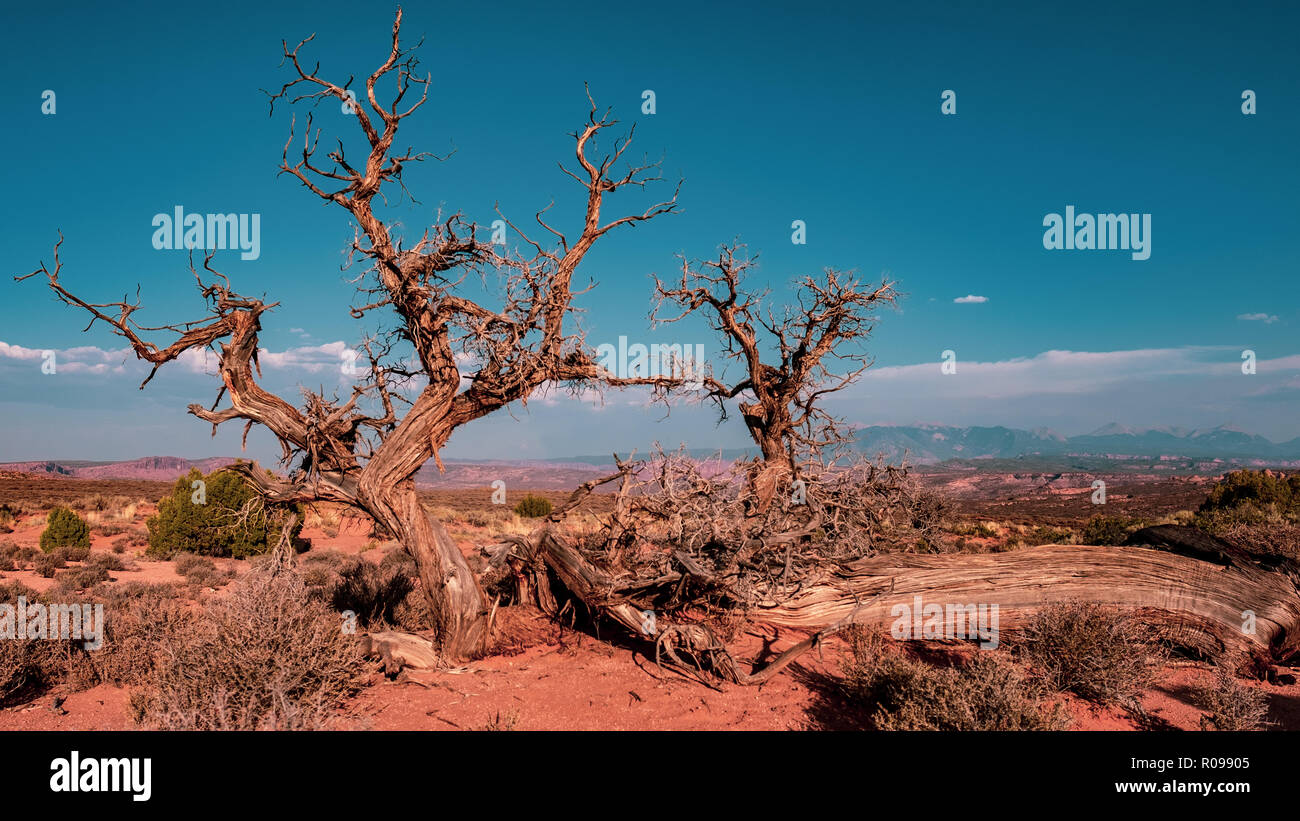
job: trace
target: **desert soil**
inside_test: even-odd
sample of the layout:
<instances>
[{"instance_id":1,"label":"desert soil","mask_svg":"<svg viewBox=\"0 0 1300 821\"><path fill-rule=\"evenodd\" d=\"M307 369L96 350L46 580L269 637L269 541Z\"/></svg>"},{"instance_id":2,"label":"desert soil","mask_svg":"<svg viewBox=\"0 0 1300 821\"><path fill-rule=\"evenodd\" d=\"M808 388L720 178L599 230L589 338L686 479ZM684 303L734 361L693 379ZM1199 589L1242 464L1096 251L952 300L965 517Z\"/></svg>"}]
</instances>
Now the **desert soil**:
<instances>
[{"instance_id":1,"label":"desert soil","mask_svg":"<svg viewBox=\"0 0 1300 821\"><path fill-rule=\"evenodd\" d=\"M842 646L835 638L762 686L712 688L658 667L641 649L596 637L553 622L531 607L503 608L498 620L503 637L495 654L442 673L405 671L392 681L378 674L346 707L340 726L355 729L406 730L516 729L521 730L627 729L646 730L774 730L816 727L849 729L859 725L838 698L835 683ZM1212 669L1203 663L1172 662L1142 698L1144 721L1119 708L1101 708L1068 696L1061 696L1076 730L1199 729L1203 712L1194 705L1195 690L1213 679ZM0 730L119 730L135 728L128 711L129 692L102 684L79 693L56 689L31 702L0 710ZM331 536L318 527L303 530L314 551L332 549L378 559L383 551L371 549L368 527L346 520ZM1300 729L1300 686L1248 681L1270 695L1272 719L1280 729ZM123 555L137 569L111 572L112 581L183 582L170 561L147 561L134 546ZM743 633L738 642L750 658L779 651L803 636L769 631ZM36 547L45 522L39 513L19 517L12 532L0 538ZM0 581L18 581L40 591L54 583L27 570L0 573ZM92 551L110 551L117 536L93 535ZM140 530L153 509L141 504L129 526ZM467 554L485 542L471 533L461 543ZM217 559L218 567L246 571L246 562ZM58 709L53 706L57 696L66 698Z\"/></svg>"}]
</instances>

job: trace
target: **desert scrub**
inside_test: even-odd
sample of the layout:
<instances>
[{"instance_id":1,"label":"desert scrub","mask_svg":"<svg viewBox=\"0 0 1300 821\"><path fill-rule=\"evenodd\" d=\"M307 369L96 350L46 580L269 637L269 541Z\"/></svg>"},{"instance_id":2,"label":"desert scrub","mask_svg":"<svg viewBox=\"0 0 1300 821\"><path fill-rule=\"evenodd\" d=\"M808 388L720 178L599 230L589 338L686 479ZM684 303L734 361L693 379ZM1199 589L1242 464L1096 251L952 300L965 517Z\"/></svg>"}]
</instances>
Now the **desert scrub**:
<instances>
[{"instance_id":1,"label":"desert scrub","mask_svg":"<svg viewBox=\"0 0 1300 821\"><path fill-rule=\"evenodd\" d=\"M342 633L340 616L312 597L297 573L255 568L239 581L225 598L209 603L187 631L173 636L173 641L157 646L149 687L132 695L132 706L137 722L149 728L199 730L320 729L328 726L341 702L357 689L364 666L355 637Z\"/></svg>"},{"instance_id":2,"label":"desert scrub","mask_svg":"<svg viewBox=\"0 0 1300 821\"><path fill-rule=\"evenodd\" d=\"M1035 546L1053 544L1073 544L1076 537L1074 531L1068 528L1059 528L1048 526L1037 526L1027 534L1025 541L1028 546Z\"/></svg>"},{"instance_id":3,"label":"desert scrub","mask_svg":"<svg viewBox=\"0 0 1300 821\"><path fill-rule=\"evenodd\" d=\"M123 571L128 569L119 556L113 553L92 553L86 560L88 564L101 566L109 571Z\"/></svg>"},{"instance_id":4,"label":"desert scrub","mask_svg":"<svg viewBox=\"0 0 1300 821\"><path fill-rule=\"evenodd\" d=\"M166 558L178 552L187 552L209 556L242 558L267 552L278 542L280 531L277 513L297 516L291 536L296 541L302 528L303 516L300 508L290 510L265 506L256 497L256 492L237 473L217 471L205 477L195 468L186 476L178 479L170 495L160 500L157 514L146 521L150 555Z\"/></svg>"},{"instance_id":5,"label":"desert scrub","mask_svg":"<svg viewBox=\"0 0 1300 821\"><path fill-rule=\"evenodd\" d=\"M1046 606L1028 620L1015 648L1041 676L1049 687L1062 692L1070 692L1100 704L1122 703L1133 707L1141 691L1150 684L1165 661L1166 652L1151 636L1149 629L1130 615L1117 613L1090 602L1068 602Z\"/></svg>"},{"instance_id":6,"label":"desert scrub","mask_svg":"<svg viewBox=\"0 0 1300 821\"><path fill-rule=\"evenodd\" d=\"M64 546L84 547L88 549L90 545L88 524L68 507L56 506L50 512L47 518L47 525L40 535L39 543L42 551L49 553Z\"/></svg>"},{"instance_id":7,"label":"desert scrub","mask_svg":"<svg viewBox=\"0 0 1300 821\"><path fill-rule=\"evenodd\" d=\"M36 696L53 684L65 681L80 689L94 684L94 674L86 651L79 640L54 640L43 638L0 638L0 708L22 703ZM16 606L18 598L22 597L30 603L42 601L40 594L20 583L0 584L0 603Z\"/></svg>"},{"instance_id":8,"label":"desert scrub","mask_svg":"<svg viewBox=\"0 0 1300 821\"><path fill-rule=\"evenodd\" d=\"M301 564L302 577L314 595L339 613L351 612L361 626L371 629L393 626L414 630L427 629L433 623L428 604L419 588L415 563L404 550L397 549L387 555L379 564L357 557L330 551L308 556Z\"/></svg>"},{"instance_id":9,"label":"desert scrub","mask_svg":"<svg viewBox=\"0 0 1300 821\"><path fill-rule=\"evenodd\" d=\"M539 518L547 516L552 512L552 503L545 498L530 494L523 497L514 508L515 513L524 518Z\"/></svg>"},{"instance_id":10,"label":"desert scrub","mask_svg":"<svg viewBox=\"0 0 1300 821\"><path fill-rule=\"evenodd\" d=\"M1283 515L1300 515L1300 473L1288 478L1271 471L1238 470L1227 473L1214 487L1198 511L1202 513L1221 510L1231 510L1247 505L1260 509L1270 508Z\"/></svg>"},{"instance_id":11,"label":"desert scrub","mask_svg":"<svg viewBox=\"0 0 1300 821\"><path fill-rule=\"evenodd\" d=\"M1268 726L1269 698L1266 692L1242 684L1235 679L1227 667L1218 666L1213 684L1202 688L1198 691L1198 704L1209 713L1201 718L1201 730L1213 729L1223 731L1247 731L1264 729Z\"/></svg>"},{"instance_id":12,"label":"desert scrub","mask_svg":"<svg viewBox=\"0 0 1300 821\"><path fill-rule=\"evenodd\" d=\"M58 553L40 553L33 558L33 570L40 576L44 578L53 578L56 571L66 566L66 562Z\"/></svg>"},{"instance_id":13,"label":"desert scrub","mask_svg":"<svg viewBox=\"0 0 1300 821\"><path fill-rule=\"evenodd\" d=\"M1249 553L1256 556L1279 556L1300 561L1300 526L1288 523L1271 523L1255 524L1235 523L1219 529L1217 535Z\"/></svg>"},{"instance_id":14,"label":"desert scrub","mask_svg":"<svg viewBox=\"0 0 1300 821\"><path fill-rule=\"evenodd\" d=\"M18 569L33 560L38 553L37 549L27 546L21 547L12 542L5 542L0 545L0 565L11 570Z\"/></svg>"},{"instance_id":15,"label":"desert scrub","mask_svg":"<svg viewBox=\"0 0 1300 821\"><path fill-rule=\"evenodd\" d=\"M175 556L174 567L178 575L183 576L189 584L199 587L209 587L214 588L224 586L236 575L232 570L220 571L212 559L190 553L182 553Z\"/></svg>"},{"instance_id":16,"label":"desert scrub","mask_svg":"<svg viewBox=\"0 0 1300 821\"><path fill-rule=\"evenodd\" d=\"M1300 473L1288 478L1268 470L1260 471L1240 470L1227 473L1212 490L1195 514L1192 524L1212 534L1228 539L1253 552L1294 557L1295 527L1300 525ZM1268 545L1271 536L1280 536L1287 544L1272 550Z\"/></svg>"},{"instance_id":17,"label":"desert scrub","mask_svg":"<svg viewBox=\"0 0 1300 821\"><path fill-rule=\"evenodd\" d=\"M1057 730L1067 726L1060 705L1049 705L1043 702L1043 689L1017 664L990 651L980 651L962 667L940 668L885 650L878 638L858 628L848 632L850 649L842 665L844 694L854 707L868 715L871 727L882 730Z\"/></svg>"},{"instance_id":18,"label":"desert scrub","mask_svg":"<svg viewBox=\"0 0 1300 821\"><path fill-rule=\"evenodd\" d=\"M1139 521L1117 516L1097 515L1090 519L1083 529L1080 538L1081 544L1090 545L1109 546L1122 545L1130 534L1140 528L1143 523Z\"/></svg>"},{"instance_id":19,"label":"desert scrub","mask_svg":"<svg viewBox=\"0 0 1300 821\"><path fill-rule=\"evenodd\" d=\"M415 588L412 578L398 568L384 570L375 564L363 559L355 559L339 569L338 577L328 590L331 605L335 611L355 613L360 623L368 628L398 623L398 609Z\"/></svg>"},{"instance_id":20,"label":"desert scrub","mask_svg":"<svg viewBox=\"0 0 1300 821\"><path fill-rule=\"evenodd\" d=\"M90 555L90 550L89 546L79 545L65 545L57 548L52 552L67 562L79 562L86 561Z\"/></svg>"},{"instance_id":21,"label":"desert scrub","mask_svg":"<svg viewBox=\"0 0 1300 821\"><path fill-rule=\"evenodd\" d=\"M60 593L67 593L89 589L100 583L109 581L110 577L107 569L99 564L88 564L81 567L65 570L57 573L54 578L56 583L55 590Z\"/></svg>"},{"instance_id":22,"label":"desert scrub","mask_svg":"<svg viewBox=\"0 0 1300 821\"><path fill-rule=\"evenodd\" d=\"M103 649L92 656L101 680L121 686L146 685L150 683L157 654L165 647L175 644L194 631L199 617L195 610L179 599L179 585L133 581L102 588L100 597L104 602L105 624L105 641Z\"/></svg>"}]
</instances>

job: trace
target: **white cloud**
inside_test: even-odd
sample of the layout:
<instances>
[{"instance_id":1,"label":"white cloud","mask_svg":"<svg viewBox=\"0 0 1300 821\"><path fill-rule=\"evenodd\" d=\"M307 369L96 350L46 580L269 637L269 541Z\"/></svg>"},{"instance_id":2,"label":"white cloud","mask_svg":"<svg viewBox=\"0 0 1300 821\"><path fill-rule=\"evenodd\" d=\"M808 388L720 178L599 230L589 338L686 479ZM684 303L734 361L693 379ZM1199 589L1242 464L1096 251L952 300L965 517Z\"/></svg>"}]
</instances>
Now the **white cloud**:
<instances>
[{"instance_id":1,"label":"white cloud","mask_svg":"<svg viewBox=\"0 0 1300 821\"><path fill-rule=\"evenodd\" d=\"M1267 324L1271 324L1279 320L1279 316L1262 313L1258 313L1238 314L1237 320L1254 321L1261 321Z\"/></svg>"},{"instance_id":2,"label":"white cloud","mask_svg":"<svg viewBox=\"0 0 1300 821\"><path fill-rule=\"evenodd\" d=\"M288 349L282 352L273 352L265 348L259 349L258 360L264 368L288 370L297 370L313 373L318 373L331 370L340 371L351 348L341 340L314 346L305 346ZM356 363L359 368L366 360Z\"/></svg>"},{"instance_id":3,"label":"white cloud","mask_svg":"<svg viewBox=\"0 0 1300 821\"><path fill-rule=\"evenodd\" d=\"M132 348L104 349L94 346L78 346L54 351L58 373L120 374L130 372L146 372L151 365L138 361ZM259 361L264 369L313 373L338 371L345 360L343 355L350 349L343 341L336 341L319 345L297 347L278 352L263 348L259 350ZM192 348L184 351L175 360L185 373L211 376L217 374L218 354L209 348ZM45 349L31 348L0 341L0 360L39 363L44 360ZM159 372L172 370L165 366Z\"/></svg>"},{"instance_id":4,"label":"white cloud","mask_svg":"<svg viewBox=\"0 0 1300 821\"><path fill-rule=\"evenodd\" d=\"M0 342L0 357L21 360L38 360L42 358L42 349L32 349Z\"/></svg>"},{"instance_id":5,"label":"white cloud","mask_svg":"<svg viewBox=\"0 0 1300 821\"><path fill-rule=\"evenodd\" d=\"M988 301L988 297L977 295L969 294L964 297L959 297L953 300L955 304L984 303Z\"/></svg>"},{"instance_id":6,"label":"white cloud","mask_svg":"<svg viewBox=\"0 0 1300 821\"><path fill-rule=\"evenodd\" d=\"M1091 352L1052 350L1032 356L992 362L962 361L958 352L955 374L942 374L939 360L924 364L875 368L867 371L854 390L871 392L873 386L888 386L889 391L931 395L1006 398L1044 394L1086 394L1116 384L1189 377L1205 379L1241 375L1240 349L1231 347L1185 347L1179 348ZM1300 371L1300 354L1256 362L1259 374Z\"/></svg>"},{"instance_id":7,"label":"white cloud","mask_svg":"<svg viewBox=\"0 0 1300 821\"><path fill-rule=\"evenodd\" d=\"M130 348L112 349L103 349L93 346L79 346L60 350L29 348L0 341L0 358L28 362L44 364L47 352L53 352L53 361L58 373L89 373L93 374L124 373L128 363L135 360L134 352Z\"/></svg>"}]
</instances>

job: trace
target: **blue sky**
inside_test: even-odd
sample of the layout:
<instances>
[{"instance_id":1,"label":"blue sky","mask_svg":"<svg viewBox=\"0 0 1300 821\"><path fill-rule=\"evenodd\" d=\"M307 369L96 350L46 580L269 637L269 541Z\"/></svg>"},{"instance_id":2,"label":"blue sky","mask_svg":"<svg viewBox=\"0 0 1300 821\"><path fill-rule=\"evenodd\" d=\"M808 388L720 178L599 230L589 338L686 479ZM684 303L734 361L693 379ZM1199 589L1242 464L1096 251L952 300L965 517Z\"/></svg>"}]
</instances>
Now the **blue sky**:
<instances>
[{"instance_id":1,"label":"blue sky","mask_svg":"<svg viewBox=\"0 0 1300 821\"><path fill-rule=\"evenodd\" d=\"M1104 424L1210 426L1226 422L1279 440L1298 436L1300 267L1295 239L1300 93L1295 4L1244 4L1216 11L1183 4L891 4L663 3L630 4L408 4L403 39L425 38L421 65L434 76L429 104L403 124L399 142L454 157L409 168L406 184L422 203L400 202L384 214L416 230L441 206L490 223L494 204L521 221L554 199L556 224L576 234L581 190L555 167L572 156L571 133L586 117L583 83L637 133L633 152L663 158L667 176L684 178L680 213L604 237L579 272L600 285L581 301L590 343L629 339L718 345L699 324L650 332L650 273L671 274L676 252L699 258L737 237L761 256L758 278L784 300L791 278L832 266L896 278L906 296L898 311L884 313L870 346L879 370L834 405L851 422L1046 425L1072 435ZM264 323L269 385L293 397L297 385L337 384L337 348L355 344L362 331L345 311L353 292L339 268L349 217L276 172L290 120L286 109L269 118L265 94L286 80L279 43L317 34L305 52L329 77L366 76L386 56L393 4L311 3L134 4L128 11L87 3L24 7L6 19L0 146L10 161L4 261L12 274L33 270L63 230L64 283L87 299L112 300L141 287L143 324L198 318L202 311L180 251L154 250L152 216L173 211L261 214L261 255L254 261L223 251L216 260L239 290L283 303ZM170 367L144 391L119 339L56 302L37 280L18 283L0 283L0 459L129 457L160 453L193 456L235 452L237 429L210 440L207 427L183 412L189 402L211 403L217 384L196 361ZM542 457L664 444L744 445L744 429L684 404L665 421L636 394L610 394L603 405L551 397L458 431L448 457ZM1042 218L1070 205L1084 213L1150 213L1152 255L1142 262L1121 251L1046 251ZM354 125L333 106L317 113L326 134L355 144ZM613 213L637 212L664 190L612 196ZM60 372L45 376L33 351L58 350ZM941 351L956 351L958 374L939 374ZM1241 375L1240 352L1255 350L1259 372ZM956 91L956 115L940 114L942 90ZM794 219L807 222L807 245L790 243ZM1256 92L1258 114L1242 115L1242 90ZM656 92L656 114L640 113L644 89ZM41 113L43 90L57 93L54 115ZM269 438L252 437L253 455L269 456Z\"/></svg>"}]
</instances>

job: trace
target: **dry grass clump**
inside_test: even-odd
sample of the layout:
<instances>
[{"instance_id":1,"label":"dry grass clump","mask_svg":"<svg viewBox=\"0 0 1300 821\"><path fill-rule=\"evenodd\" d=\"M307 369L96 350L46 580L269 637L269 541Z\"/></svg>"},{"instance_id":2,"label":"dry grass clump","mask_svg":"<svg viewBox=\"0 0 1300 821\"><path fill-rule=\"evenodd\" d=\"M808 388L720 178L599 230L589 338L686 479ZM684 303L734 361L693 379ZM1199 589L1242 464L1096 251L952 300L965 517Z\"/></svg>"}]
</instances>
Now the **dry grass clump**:
<instances>
[{"instance_id":1,"label":"dry grass clump","mask_svg":"<svg viewBox=\"0 0 1300 821\"><path fill-rule=\"evenodd\" d=\"M516 729L520 718L520 714L518 710L511 710L504 714L498 711L487 722L475 729L482 731L494 732L495 731L512 731Z\"/></svg>"},{"instance_id":2,"label":"dry grass clump","mask_svg":"<svg viewBox=\"0 0 1300 821\"><path fill-rule=\"evenodd\" d=\"M323 503L308 506L305 513L303 524L304 528L314 528L319 529L329 538L337 537L343 520L343 512L340 507Z\"/></svg>"},{"instance_id":3,"label":"dry grass clump","mask_svg":"<svg viewBox=\"0 0 1300 821\"><path fill-rule=\"evenodd\" d=\"M112 553L107 553L100 552L93 553L87 558L87 563L104 567L107 571L122 571L135 568L127 566L119 556Z\"/></svg>"},{"instance_id":4,"label":"dry grass clump","mask_svg":"<svg viewBox=\"0 0 1300 821\"><path fill-rule=\"evenodd\" d=\"M23 703L59 681L66 681L77 689L94 684L94 675L89 665L88 655L79 639L57 640L44 638L0 639L0 708ZM40 594L18 582L0 585L0 603L16 606L19 596L25 598L29 604L44 601Z\"/></svg>"},{"instance_id":5,"label":"dry grass clump","mask_svg":"<svg viewBox=\"0 0 1300 821\"><path fill-rule=\"evenodd\" d=\"M304 580L315 596L340 613L349 612L354 614L359 624L369 630L393 626L409 630L427 629L433 624L432 615L420 587L415 562L404 549L398 548L388 553L378 565L362 558L331 551L308 554L301 566Z\"/></svg>"},{"instance_id":6,"label":"dry grass clump","mask_svg":"<svg viewBox=\"0 0 1300 821\"><path fill-rule=\"evenodd\" d=\"M199 730L320 729L329 726L341 701L358 687L363 665L357 641L341 631L342 619L313 597L299 574L258 569L246 574L225 598L207 605L202 615L169 642L156 648L150 686L132 696L137 721L150 728Z\"/></svg>"},{"instance_id":7,"label":"dry grass clump","mask_svg":"<svg viewBox=\"0 0 1300 821\"><path fill-rule=\"evenodd\" d=\"M90 555L91 551L89 545L64 545L56 548L53 552L66 562L79 562L86 561Z\"/></svg>"},{"instance_id":8,"label":"dry grass clump","mask_svg":"<svg viewBox=\"0 0 1300 821\"><path fill-rule=\"evenodd\" d=\"M111 546L114 553L124 553L128 549L134 547L148 547L148 535L146 530L136 528L132 528L116 538L112 541Z\"/></svg>"},{"instance_id":9,"label":"dry grass clump","mask_svg":"<svg viewBox=\"0 0 1300 821\"><path fill-rule=\"evenodd\" d=\"M201 588L218 588L227 584L238 575L232 567L221 571L212 559L190 553L179 553L174 559L174 567L178 575L183 576L189 584Z\"/></svg>"},{"instance_id":10,"label":"dry grass clump","mask_svg":"<svg viewBox=\"0 0 1300 821\"><path fill-rule=\"evenodd\" d=\"M80 567L61 571L56 574L54 592L64 594L87 590L103 582L109 581L110 577L107 569L104 565L96 563L89 563Z\"/></svg>"},{"instance_id":11,"label":"dry grass clump","mask_svg":"<svg viewBox=\"0 0 1300 821\"><path fill-rule=\"evenodd\" d=\"M884 650L879 638L858 629L849 633L850 651L843 665L843 688L849 702L869 715L869 725L878 730L983 731L1030 730L1060 730L1067 725L1061 706L1044 704L1044 689L1017 664L993 652L981 651L961 667L938 667Z\"/></svg>"},{"instance_id":12,"label":"dry grass clump","mask_svg":"<svg viewBox=\"0 0 1300 821\"><path fill-rule=\"evenodd\" d=\"M157 652L162 648L194 632L200 615L199 610L180 599L181 585L133 581L101 588L105 616L105 647L93 656L99 678L120 686L146 684L150 682Z\"/></svg>"},{"instance_id":13,"label":"dry grass clump","mask_svg":"<svg viewBox=\"0 0 1300 821\"><path fill-rule=\"evenodd\" d=\"M1100 704L1124 703L1135 707L1138 694L1151 683L1168 656L1144 625L1133 616L1112 611L1094 603L1076 601L1052 605L1040 610L1029 619L1016 648L1042 676L1047 685L1060 692L1070 692Z\"/></svg>"},{"instance_id":14,"label":"dry grass clump","mask_svg":"<svg viewBox=\"0 0 1300 821\"><path fill-rule=\"evenodd\" d=\"M41 552L34 556L32 560L33 570L42 577L47 578L53 578L57 570L61 569L66 566L66 562L62 555L58 553L45 553Z\"/></svg>"},{"instance_id":15,"label":"dry grass clump","mask_svg":"<svg viewBox=\"0 0 1300 821\"><path fill-rule=\"evenodd\" d=\"M35 548L28 546L20 546L11 541L0 543L0 571L12 571L22 569L32 562L40 552Z\"/></svg>"},{"instance_id":16,"label":"dry grass clump","mask_svg":"<svg viewBox=\"0 0 1300 821\"><path fill-rule=\"evenodd\" d=\"M1238 522L1226 525L1219 530L1220 536L1254 556L1278 556L1300 562L1300 525L1289 522L1275 521L1273 522L1251 523Z\"/></svg>"},{"instance_id":17,"label":"dry grass clump","mask_svg":"<svg viewBox=\"0 0 1300 821\"><path fill-rule=\"evenodd\" d=\"M1215 684L1201 688L1198 693L1198 700L1201 707L1210 713L1201 719L1201 730L1240 731L1264 730L1268 727L1269 698L1267 693L1259 689L1246 686L1238 682L1227 667L1221 666L1216 669Z\"/></svg>"}]
</instances>

